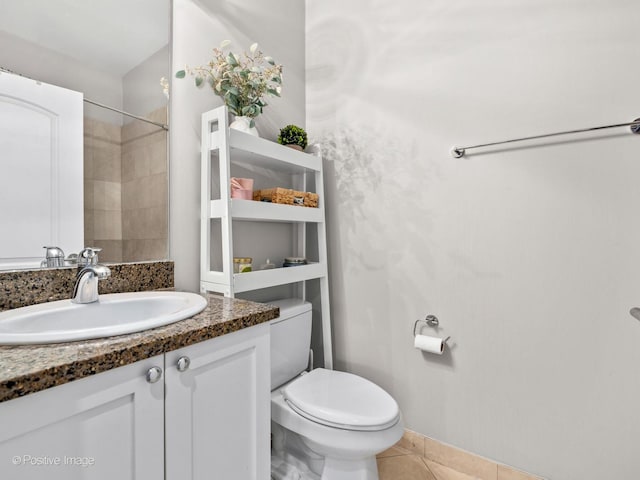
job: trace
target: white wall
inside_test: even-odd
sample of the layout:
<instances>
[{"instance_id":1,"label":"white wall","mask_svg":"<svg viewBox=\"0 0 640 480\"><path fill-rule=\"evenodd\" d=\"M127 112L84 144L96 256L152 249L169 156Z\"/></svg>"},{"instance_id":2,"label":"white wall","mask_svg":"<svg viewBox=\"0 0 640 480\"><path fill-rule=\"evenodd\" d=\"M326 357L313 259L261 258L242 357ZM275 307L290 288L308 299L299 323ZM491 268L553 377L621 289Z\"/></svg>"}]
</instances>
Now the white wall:
<instances>
[{"instance_id":1,"label":"white wall","mask_svg":"<svg viewBox=\"0 0 640 480\"><path fill-rule=\"evenodd\" d=\"M281 127L291 123L304 126L305 116L304 63L304 3L297 0L271 0L260 2L248 0L225 1L213 0L173 0L173 15L172 73L183 68L186 64L193 66L205 64L211 59L211 50L226 39L232 40L232 50L248 49L253 42L258 42L260 50L285 66L282 98L270 98L263 114L255 120L261 136L275 140ZM201 114L223 103L209 88L197 89L193 83L193 77L182 80L172 79L171 94L170 169L170 254L175 263L175 283L177 288L197 291L199 287L200 142Z\"/></svg>"},{"instance_id":2,"label":"white wall","mask_svg":"<svg viewBox=\"0 0 640 480\"><path fill-rule=\"evenodd\" d=\"M640 139L625 129L474 152L459 160L450 157L449 147L631 120L640 116L639 61L637 38L640 4L626 0L490 1L307 1L307 126L311 136L325 145L335 352L337 368L365 375L389 390L400 403L407 427L434 438L554 480L638 479L639 475L640 323L627 314L639 302L640 230L637 219L640 202ZM440 358L413 349L411 331L415 319L437 314L443 326L438 335L452 335L451 350Z\"/></svg>"}]
</instances>

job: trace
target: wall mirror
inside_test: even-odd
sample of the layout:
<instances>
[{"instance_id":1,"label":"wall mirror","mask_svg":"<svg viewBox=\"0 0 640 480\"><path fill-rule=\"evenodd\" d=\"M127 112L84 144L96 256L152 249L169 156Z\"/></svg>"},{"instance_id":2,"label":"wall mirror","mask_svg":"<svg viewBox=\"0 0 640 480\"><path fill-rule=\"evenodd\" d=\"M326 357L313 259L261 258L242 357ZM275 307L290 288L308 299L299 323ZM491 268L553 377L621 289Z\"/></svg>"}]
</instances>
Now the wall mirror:
<instances>
[{"instance_id":1,"label":"wall mirror","mask_svg":"<svg viewBox=\"0 0 640 480\"><path fill-rule=\"evenodd\" d=\"M59 179L59 189L82 191L82 208L73 214L82 217L81 237L64 251L67 256L83 246L101 247L100 262L125 262L166 259L168 255L168 100L160 83L161 77L170 78L170 28L171 0L111 0L104 2L93 0L31 0L11 1L0 0L0 75L20 75L32 80L82 93L82 176ZM22 264L7 262L0 269L37 267L44 256L43 246L50 242L25 229L24 238L17 238L20 229L2 225L3 236L14 236L14 244L22 242L38 246L40 258L25 258ZM28 192L34 185L25 171L14 183L17 191ZM45 200L33 208L39 215L32 220L24 219L26 223L41 224L43 212L51 209ZM0 206L0 219L13 217L3 214L13 207L5 199ZM0 162L0 177L8 179L7 162ZM0 91L0 108L5 110L5 119L10 118L8 101L3 103ZM5 249L0 239L0 258L7 257ZM20 151L20 147L13 144L13 151ZM44 186L47 179L38 178Z\"/></svg>"}]
</instances>

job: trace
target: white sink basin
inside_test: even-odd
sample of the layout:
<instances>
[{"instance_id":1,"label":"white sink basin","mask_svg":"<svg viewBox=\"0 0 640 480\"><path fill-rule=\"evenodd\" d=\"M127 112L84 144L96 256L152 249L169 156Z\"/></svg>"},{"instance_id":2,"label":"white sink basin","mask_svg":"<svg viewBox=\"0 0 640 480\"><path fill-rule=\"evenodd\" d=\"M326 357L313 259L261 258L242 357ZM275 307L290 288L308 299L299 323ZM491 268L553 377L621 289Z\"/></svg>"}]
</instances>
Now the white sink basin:
<instances>
[{"instance_id":1,"label":"white sink basin","mask_svg":"<svg viewBox=\"0 0 640 480\"><path fill-rule=\"evenodd\" d=\"M132 292L100 295L98 302L86 304L75 304L68 300L64 300L34 305L7 311L0 313L0 345L14 345L56 343L113 336L136 332L169 324L192 316L202 311L207 304L206 299L199 295L187 292Z\"/></svg>"}]
</instances>

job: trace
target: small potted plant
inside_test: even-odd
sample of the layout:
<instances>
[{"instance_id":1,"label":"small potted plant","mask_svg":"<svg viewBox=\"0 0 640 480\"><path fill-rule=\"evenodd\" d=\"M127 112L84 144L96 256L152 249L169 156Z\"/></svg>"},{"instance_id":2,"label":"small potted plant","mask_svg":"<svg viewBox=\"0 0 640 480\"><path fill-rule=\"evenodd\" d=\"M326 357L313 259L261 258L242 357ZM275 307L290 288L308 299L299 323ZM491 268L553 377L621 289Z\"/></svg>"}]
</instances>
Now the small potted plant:
<instances>
[{"instance_id":1,"label":"small potted plant","mask_svg":"<svg viewBox=\"0 0 640 480\"><path fill-rule=\"evenodd\" d=\"M277 140L279 144L285 145L300 151L304 151L307 146L307 134L305 130L295 125L288 125L281 129Z\"/></svg>"}]
</instances>

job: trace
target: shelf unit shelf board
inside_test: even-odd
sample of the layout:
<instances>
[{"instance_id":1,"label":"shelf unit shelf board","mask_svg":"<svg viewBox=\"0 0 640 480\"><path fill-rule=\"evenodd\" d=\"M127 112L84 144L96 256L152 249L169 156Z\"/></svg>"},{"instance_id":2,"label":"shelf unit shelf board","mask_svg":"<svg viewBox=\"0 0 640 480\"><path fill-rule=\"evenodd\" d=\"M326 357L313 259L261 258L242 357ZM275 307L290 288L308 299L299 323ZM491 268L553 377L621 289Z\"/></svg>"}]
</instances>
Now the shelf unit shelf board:
<instances>
[{"instance_id":1,"label":"shelf unit shelf board","mask_svg":"<svg viewBox=\"0 0 640 480\"><path fill-rule=\"evenodd\" d=\"M231 158L232 163L249 168L253 166L257 166L274 171L298 174L321 171L322 167L321 159L315 155L304 153L268 140L235 130L229 129L229 147L232 153ZM212 150L218 150L221 144L220 131L211 132L210 146Z\"/></svg>"},{"instance_id":2,"label":"shelf unit shelf board","mask_svg":"<svg viewBox=\"0 0 640 480\"><path fill-rule=\"evenodd\" d=\"M288 205L239 199L232 199L229 201L230 209L230 214L233 220L276 222L284 222L288 223L299 222L319 223L324 221L324 213L321 208ZM226 213L224 200L211 200L210 211L210 218L222 218Z\"/></svg>"},{"instance_id":3,"label":"shelf unit shelf board","mask_svg":"<svg viewBox=\"0 0 640 480\"><path fill-rule=\"evenodd\" d=\"M237 293L276 286L283 285L321 278L326 276L326 270L323 265L316 263L310 263L310 264L292 267L286 267L233 274L233 291ZM210 272L209 278L203 278L202 282L211 286L213 291L224 292L228 287L221 272Z\"/></svg>"}]
</instances>

